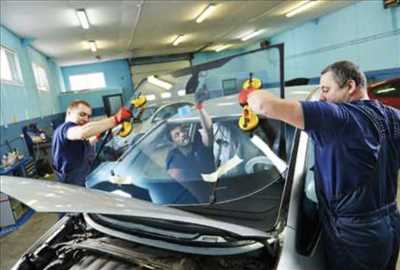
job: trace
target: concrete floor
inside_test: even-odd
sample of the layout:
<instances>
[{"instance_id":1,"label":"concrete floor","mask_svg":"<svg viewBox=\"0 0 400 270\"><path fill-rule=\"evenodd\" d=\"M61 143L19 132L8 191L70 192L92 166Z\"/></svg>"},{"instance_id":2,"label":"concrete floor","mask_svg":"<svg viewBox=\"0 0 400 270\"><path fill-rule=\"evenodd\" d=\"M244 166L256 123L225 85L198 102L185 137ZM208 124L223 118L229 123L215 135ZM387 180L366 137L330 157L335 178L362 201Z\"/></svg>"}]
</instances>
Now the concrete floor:
<instances>
[{"instance_id":1,"label":"concrete floor","mask_svg":"<svg viewBox=\"0 0 400 270\"><path fill-rule=\"evenodd\" d=\"M35 213L29 221L14 232L5 236L5 237L0 238L0 270L9 270L22 254L42 235L54 224L58 221L58 214L53 214Z\"/></svg>"},{"instance_id":2,"label":"concrete floor","mask_svg":"<svg viewBox=\"0 0 400 270\"><path fill-rule=\"evenodd\" d=\"M9 270L23 253L43 234L58 220L58 215L52 214L35 213L30 220L16 231L4 237L0 238L0 270ZM398 203L400 206L400 186L399 184L398 195ZM395 270L400 270L400 260L399 262Z\"/></svg>"}]
</instances>

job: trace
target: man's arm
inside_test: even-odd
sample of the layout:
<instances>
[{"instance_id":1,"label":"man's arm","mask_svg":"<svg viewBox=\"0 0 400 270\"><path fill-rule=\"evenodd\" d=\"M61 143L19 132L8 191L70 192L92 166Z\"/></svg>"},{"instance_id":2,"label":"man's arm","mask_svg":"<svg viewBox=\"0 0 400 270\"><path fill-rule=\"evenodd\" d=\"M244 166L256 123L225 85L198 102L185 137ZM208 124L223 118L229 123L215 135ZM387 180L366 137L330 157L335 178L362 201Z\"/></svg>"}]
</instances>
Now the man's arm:
<instances>
[{"instance_id":1,"label":"man's arm","mask_svg":"<svg viewBox=\"0 0 400 270\"><path fill-rule=\"evenodd\" d=\"M213 143L213 133L212 122L211 118L208 114L204 108L199 108L201 109L198 109L200 115L200 119L202 128L203 129L198 132L200 132L203 144L208 147L209 146Z\"/></svg>"},{"instance_id":2,"label":"man's arm","mask_svg":"<svg viewBox=\"0 0 400 270\"><path fill-rule=\"evenodd\" d=\"M97 121L90 122L84 125L80 126L76 126L69 128L67 132L67 136L68 140L81 140L88 139L111 128L115 126L116 124L113 119L113 117L109 117L109 118L102 119Z\"/></svg>"},{"instance_id":3,"label":"man's arm","mask_svg":"<svg viewBox=\"0 0 400 270\"><path fill-rule=\"evenodd\" d=\"M286 100L279 98L264 90L259 90L251 93L248 97L248 103L251 109L256 113L264 116L282 121L301 129L304 129L304 117L302 107L300 102L291 100Z\"/></svg>"},{"instance_id":4,"label":"man's arm","mask_svg":"<svg viewBox=\"0 0 400 270\"><path fill-rule=\"evenodd\" d=\"M79 140L88 139L109 129L121 123L126 120L129 120L132 116L132 114L127 107L122 107L114 116L99 120L87 123L81 126L75 126L68 129L66 135L68 140Z\"/></svg>"}]
</instances>

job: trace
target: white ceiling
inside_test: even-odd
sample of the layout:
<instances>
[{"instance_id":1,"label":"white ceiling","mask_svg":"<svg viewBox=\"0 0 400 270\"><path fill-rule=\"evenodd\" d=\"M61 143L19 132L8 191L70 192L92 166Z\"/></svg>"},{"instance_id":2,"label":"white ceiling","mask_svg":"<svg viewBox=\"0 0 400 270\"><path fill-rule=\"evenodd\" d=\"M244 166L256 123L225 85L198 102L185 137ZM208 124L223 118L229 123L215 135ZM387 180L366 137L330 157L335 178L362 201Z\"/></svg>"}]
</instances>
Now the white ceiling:
<instances>
[{"instance_id":1,"label":"white ceiling","mask_svg":"<svg viewBox=\"0 0 400 270\"><path fill-rule=\"evenodd\" d=\"M102 60L192 52L196 51L208 45L207 50L218 44L234 44L233 48L243 46L285 30L310 20L352 4L349 0L322 1L312 9L291 18L286 18L284 14L300 1L267 0L263 1L201 1L143 0L83 1L61 0L45 1L1 0L1 24L23 38L33 38L32 46L52 58L61 66L96 62L95 56L100 55ZM202 24L196 24L195 19L199 14L209 3L216 3L216 9ZM85 8L91 25L88 30L82 29L76 16L75 9ZM249 40L245 43L238 38L249 31L265 29L263 35ZM175 47L171 44L177 34L184 34L185 38L179 46ZM89 49L88 40L96 40L99 51L94 54Z\"/></svg>"}]
</instances>

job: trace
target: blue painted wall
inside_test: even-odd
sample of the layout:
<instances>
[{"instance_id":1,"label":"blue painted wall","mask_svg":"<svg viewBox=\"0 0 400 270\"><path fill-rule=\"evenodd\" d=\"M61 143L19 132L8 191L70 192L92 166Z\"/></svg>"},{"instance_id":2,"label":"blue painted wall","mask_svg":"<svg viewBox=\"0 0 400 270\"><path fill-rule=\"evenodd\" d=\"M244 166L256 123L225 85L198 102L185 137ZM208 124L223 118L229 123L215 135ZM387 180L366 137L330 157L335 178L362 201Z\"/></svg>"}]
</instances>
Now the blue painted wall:
<instances>
[{"instance_id":1,"label":"blue painted wall","mask_svg":"<svg viewBox=\"0 0 400 270\"><path fill-rule=\"evenodd\" d=\"M120 60L110 61L93 64L82 65L63 67L61 69L64 80L65 85L65 89L67 92L71 90L69 79L69 76L73 75L91 73L99 72L103 72L105 77L106 84L106 88L101 91L96 91L89 95L85 95L85 98L88 98L88 102L93 106L100 106L97 101L105 94L111 94L118 90L123 93L124 99L126 100L133 94L134 90L131 74L128 62L125 58L124 60ZM60 98L61 105L66 103L64 94ZM76 100L77 99L83 94L77 94ZM68 99L70 96L68 94ZM64 104L62 107L64 108Z\"/></svg>"},{"instance_id":2,"label":"blue painted wall","mask_svg":"<svg viewBox=\"0 0 400 270\"><path fill-rule=\"evenodd\" d=\"M329 64L339 60L347 59L355 62L365 71L370 78L383 79L400 75L400 7L385 9L381 0L362 1L284 32L269 39L272 44L285 43L285 80L301 77L314 78L313 82L317 83L316 78L318 78L321 70ZM251 59L246 65L253 66L256 71L262 66L269 72L268 83L273 83L278 80L277 51L271 53L268 58ZM224 54L208 53L195 54L194 63L201 63L242 51L253 50L259 48L259 40L241 50L224 51Z\"/></svg>"},{"instance_id":3,"label":"blue painted wall","mask_svg":"<svg viewBox=\"0 0 400 270\"><path fill-rule=\"evenodd\" d=\"M25 45L21 38L20 38L2 26L0 26L0 31L1 37L0 44L16 52L18 57L23 79L23 85L19 86L1 83L1 120L0 125L4 126L24 120L33 119L39 117L43 117L60 112L60 108L58 100L58 95L60 91L60 87L58 75L58 66L44 55L28 46ZM36 62L44 67L47 73L50 89L49 91L41 91L37 90L32 68L32 61Z\"/></svg>"},{"instance_id":4,"label":"blue painted wall","mask_svg":"<svg viewBox=\"0 0 400 270\"><path fill-rule=\"evenodd\" d=\"M0 108L1 112L0 123L0 154L7 150L4 144L6 140L11 141L11 147L16 147L25 152L24 142L19 137L22 127L27 124L34 122L38 123L38 127L50 129L50 121L61 117L60 104L58 98L61 89L60 82L60 70L53 60L29 46L29 44L15 34L4 27L0 25L0 41L1 45L13 51L15 51L18 57L23 79L23 86L12 85L1 82L0 101ZM32 68L32 60L45 68L49 82L50 91L39 91L36 86Z\"/></svg>"},{"instance_id":5,"label":"blue painted wall","mask_svg":"<svg viewBox=\"0 0 400 270\"><path fill-rule=\"evenodd\" d=\"M92 115L96 116L100 115L104 113L103 102L102 98L104 95L121 94L122 90L121 88L117 89L113 89L107 88L108 89L97 90L93 90L74 92L67 92L61 93L60 97L61 109L65 112L69 104L73 101L78 99L88 101L94 111Z\"/></svg>"},{"instance_id":6,"label":"blue painted wall","mask_svg":"<svg viewBox=\"0 0 400 270\"><path fill-rule=\"evenodd\" d=\"M321 70L326 66L336 61L345 59L356 62L363 71L373 71L397 69L398 75L400 75L400 8L384 9L381 1L361 1L355 4L288 31L276 36L271 39L273 44L283 42L285 43L285 54L286 78L307 77L318 77Z\"/></svg>"}]
</instances>

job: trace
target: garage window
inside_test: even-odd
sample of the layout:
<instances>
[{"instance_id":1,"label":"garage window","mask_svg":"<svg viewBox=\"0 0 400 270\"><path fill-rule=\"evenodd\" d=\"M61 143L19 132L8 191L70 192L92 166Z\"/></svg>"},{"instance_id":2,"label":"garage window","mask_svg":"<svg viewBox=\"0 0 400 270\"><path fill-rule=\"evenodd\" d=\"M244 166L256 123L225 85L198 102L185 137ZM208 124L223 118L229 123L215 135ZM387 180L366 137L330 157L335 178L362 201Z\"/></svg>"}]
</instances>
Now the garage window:
<instances>
[{"instance_id":1,"label":"garage window","mask_svg":"<svg viewBox=\"0 0 400 270\"><path fill-rule=\"evenodd\" d=\"M69 76L70 86L72 91L88 90L104 88L106 87L106 86L104 74L105 73L100 72L96 73L82 74Z\"/></svg>"},{"instance_id":2,"label":"garage window","mask_svg":"<svg viewBox=\"0 0 400 270\"><path fill-rule=\"evenodd\" d=\"M48 79L46 71L43 66L40 65L35 63L32 63L32 66L36 83L37 89L41 91L49 91L49 86Z\"/></svg>"},{"instance_id":3,"label":"garage window","mask_svg":"<svg viewBox=\"0 0 400 270\"><path fill-rule=\"evenodd\" d=\"M0 75L2 83L18 85L22 85L23 83L19 61L17 55L14 51L8 49L2 46L0 46L0 58L1 62L0 71Z\"/></svg>"}]
</instances>

